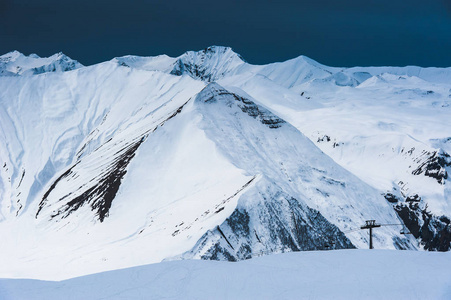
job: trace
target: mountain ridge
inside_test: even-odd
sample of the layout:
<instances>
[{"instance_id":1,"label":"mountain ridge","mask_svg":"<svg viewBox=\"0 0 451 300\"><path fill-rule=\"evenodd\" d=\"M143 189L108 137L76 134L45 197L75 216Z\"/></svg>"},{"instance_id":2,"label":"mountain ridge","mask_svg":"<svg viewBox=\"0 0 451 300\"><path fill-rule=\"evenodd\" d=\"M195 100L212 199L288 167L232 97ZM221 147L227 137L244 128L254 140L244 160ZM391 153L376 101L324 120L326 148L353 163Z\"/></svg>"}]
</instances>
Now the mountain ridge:
<instances>
[{"instance_id":1,"label":"mountain ridge","mask_svg":"<svg viewBox=\"0 0 451 300\"><path fill-rule=\"evenodd\" d=\"M449 136L450 84L434 79L444 74L426 73L425 78L398 74L399 69L352 69L331 68L302 57L285 62L259 66L248 64L228 47L210 47L197 52L192 51L175 58L163 55L149 58L126 56L96 65L32 76L18 74L0 77L0 233L8 243L1 244L0 263L5 266L2 276L27 276L57 279L172 259L189 258L237 260L250 258L261 252L268 253L308 250L367 248L368 234L358 228L367 220L374 219L383 224L397 224L376 229L374 247L386 249L421 249L447 251L451 240L449 159L446 144ZM22 257L34 257L29 262Z\"/></svg>"},{"instance_id":2,"label":"mountain ridge","mask_svg":"<svg viewBox=\"0 0 451 300\"><path fill-rule=\"evenodd\" d=\"M64 72L84 67L80 63L72 59L61 52L55 54L46 58L42 58L35 54L31 54L27 56L15 50L0 56L0 76L30 75L35 75L50 72Z\"/></svg>"}]
</instances>

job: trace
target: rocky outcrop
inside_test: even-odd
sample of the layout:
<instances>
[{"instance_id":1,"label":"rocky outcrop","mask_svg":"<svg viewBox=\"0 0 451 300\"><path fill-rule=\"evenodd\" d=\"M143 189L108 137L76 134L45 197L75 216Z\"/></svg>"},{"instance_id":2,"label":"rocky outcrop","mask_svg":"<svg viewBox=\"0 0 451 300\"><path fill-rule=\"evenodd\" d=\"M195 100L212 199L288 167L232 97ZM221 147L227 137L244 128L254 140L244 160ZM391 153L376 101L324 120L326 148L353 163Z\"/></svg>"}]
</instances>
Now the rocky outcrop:
<instances>
[{"instance_id":1,"label":"rocky outcrop","mask_svg":"<svg viewBox=\"0 0 451 300\"><path fill-rule=\"evenodd\" d=\"M424 174L424 175L435 179L439 183L443 185L448 177L448 173L446 169L447 168L451 167L451 158L449 154L443 151L435 151L431 153L429 152L423 152L421 157L417 160L420 164L411 174L417 175Z\"/></svg>"},{"instance_id":2,"label":"rocky outcrop","mask_svg":"<svg viewBox=\"0 0 451 300\"><path fill-rule=\"evenodd\" d=\"M450 219L445 216L438 216L427 211L427 208L421 209L418 204L413 204L399 203L393 206L398 215L402 220L409 231L414 237L418 239L425 250L434 251L447 251L451 250L451 226Z\"/></svg>"},{"instance_id":3,"label":"rocky outcrop","mask_svg":"<svg viewBox=\"0 0 451 300\"><path fill-rule=\"evenodd\" d=\"M196 79L199 79L203 81L212 82L218 80L238 66L244 63L243 59L229 47L212 46L196 52L192 51L187 52L178 58L173 67L171 74L179 76L186 74Z\"/></svg>"},{"instance_id":4,"label":"rocky outcrop","mask_svg":"<svg viewBox=\"0 0 451 300\"><path fill-rule=\"evenodd\" d=\"M250 191L240 199L241 203L224 223L209 231L202 237L191 251L185 254L185 257L193 257L205 259L237 261L271 253L313 250L345 249L356 248L347 237L334 225L324 218L320 212L309 207L300 201L270 185L261 189L262 183L259 188Z\"/></svg>"}]
</instances>

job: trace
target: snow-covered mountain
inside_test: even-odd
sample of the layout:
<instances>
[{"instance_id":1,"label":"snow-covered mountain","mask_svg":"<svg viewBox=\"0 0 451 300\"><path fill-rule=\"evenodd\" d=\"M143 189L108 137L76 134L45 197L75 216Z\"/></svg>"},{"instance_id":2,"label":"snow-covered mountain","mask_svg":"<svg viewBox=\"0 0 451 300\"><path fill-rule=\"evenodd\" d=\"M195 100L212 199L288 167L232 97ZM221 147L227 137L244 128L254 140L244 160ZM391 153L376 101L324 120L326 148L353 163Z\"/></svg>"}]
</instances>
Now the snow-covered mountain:
<instances>
[{"instance_id":1,"label":"snow-covered mountain","mask_svg":"<svg viewBox=\"0 0 451 300\"><path fill-rule=\"evenodd\" d=\"M83 67L80 63L72 59L60 52L47 58L42 58L35 54L31 54L27 56L17 51L13 51L0 56L0 76L28 75L32 75L50 72L61 72L68 71Z\"/></svg>"},{"instance_id":2,"label":"snow-covered mountain","mask_svg":"<svg viewBox=\"0 0 451 300\"><path fill-rule=\"evenodd\" d=\"M450 69L392 68L331 68L302 56L285 62L259 66L248 64L230 48L213 46L197 52L190 51L176 58L166 56L148 57L125 56L92 66L84 67L60 54L45 59L24 56L15 52L1 56L3 75L14 75L0 77L0 233L4 241L0 246L0 276L58 279L172 259L189 258L241 260L267 253L321 249L368 248L368 233L359 227L372 218L383 224L404 224L377 228L374 233L375 248L449 250L451 237L451 212L449 183L451 136L449 114L451 99ZM38 59L44 71L35 73L37 62ZM400 229L413 233L404 236ZM13 72L19 64L22 71Z\"/></svg>"}]
</instances>

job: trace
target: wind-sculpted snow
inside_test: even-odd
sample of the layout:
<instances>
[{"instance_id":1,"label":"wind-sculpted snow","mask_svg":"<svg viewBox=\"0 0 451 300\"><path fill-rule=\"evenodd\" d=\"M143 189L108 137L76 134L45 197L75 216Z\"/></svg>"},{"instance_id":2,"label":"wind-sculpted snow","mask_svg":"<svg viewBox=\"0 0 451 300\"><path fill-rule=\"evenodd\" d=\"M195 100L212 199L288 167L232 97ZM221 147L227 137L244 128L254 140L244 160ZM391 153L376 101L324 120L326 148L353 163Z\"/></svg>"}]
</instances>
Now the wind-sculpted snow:
<instances>
[{"instance_id":1,"label":"wind-sculpted snow","mask_svg":"<svg viewBox=\"0 0 451 300\"><path fill-rule=\"evenodd\" d=\"M109 210L120 186L123 177L126 173L126 167L135 154L139 146L144 138L124 148L120 151L116 152L117 157L111 156L112 161L111 165L105 168L106 170L100 174L98 181L88 188L82 186L75 192L68 188L70 192L58 200L57 204L59 208L53 210L50 216L52 219L56 217L65 218L83 206L89 204L92 210L95 211L96 215L101 222L109 215ZM77 174L75 169L78 163L77 163L57 179L50 188L44 195L36 215L37 218L42 209L46 207L52 192L62 180L70 181L70 178L75 178Z\"/></svg>"},{"instance_id":2,"label":"wind-sculpted snow","mask_svg":"<svg viewBox=\"0 0 451 300\"><path fill-rule=\"evenodd\" d=\"M158 123L149 123L151 127L143 132L139 130L129 133L128 139L123 139L123 135L119 141L115 136L106 142L90 154L80 159L57 179L45 193L39 205L39 208L36 214L36 219L43 208L45 209L49 206L56 206L50 214L51 220L56 217L65 218L83 206L89 204L98 219L102 222L109 215L109 211L113 201L118 191L128 165L133 158L140 145L146 140L148 134L156 130L169 120L182 111L184 104L168 115L163 120ZM95 176L86 183L87 178L82 173L89 168L95 169L90 173ZM78 189L73 188L79 185ZM154 115L159 115L156 111ZM48 198L54 198L53 201Z\"/></svg>"},{"instance_id":3,"label":"wind-sculpted snow","mask_svg":"<svg viewBox=\"0 0 451 300\"><path fill-rule=\"evenodd\" d=\"M79 180L77 189L81 186L88 186L91 179L97 177L94 161L110 165L117 157L116 152L121 151L135 139L139 140L150 130L162 122L189 100L190 94L203 85L196 82L186 89L186 83L193 81L188 78L178 78L158 72L146 73L117 66L111 63L104 64L63 74L48 74L52 76L14 77L4 78L0 83L3 87L0 101L1 125L3 138L0 143L4 143L2 147L2 162L6 165L1 174L4 183L8 183L0 193L2 197L2 213L7 217L12 210L16 215L20 206L33 205L33 201L42 197L55 180L82 157L90 155L91 159L82 169L89 178L76 176ZM74 191L68 187L58 199ZM100 147L102 151L96 151L100 158L90 154ZM180 94L180 89L186 91L185 95ZM7 200L13 203L7 205Z\"/></svg>"},{"instance_id":4,"label":"wind-sculpted snow","mask_svg":"<svg viewBox=\"0 0 451 300\"><path fill-rule=\"evenodd\" d=\"M0 245L0 276L58 279L184 257L211 259L240 260L267 253L322 249L368 248L368 233L358 228L367 220L396 225L377 228L374 232L374 248L449 250L450 188L450 136L451 84L446 82L448 69L394 68L336 68L325 66L303 56L284 62L260 66L248 64L230 48L214 46L197 52L191 51L174 58L163 55L155 57L124 56L90 67L75 64L66 70L61 61L72 62L61 55L45 59L13 53L2 56L3 75L0 80L0 234L4 241ZM45 75L21 76L36 74L38 61Z\"/></svg>"}]
</instances>

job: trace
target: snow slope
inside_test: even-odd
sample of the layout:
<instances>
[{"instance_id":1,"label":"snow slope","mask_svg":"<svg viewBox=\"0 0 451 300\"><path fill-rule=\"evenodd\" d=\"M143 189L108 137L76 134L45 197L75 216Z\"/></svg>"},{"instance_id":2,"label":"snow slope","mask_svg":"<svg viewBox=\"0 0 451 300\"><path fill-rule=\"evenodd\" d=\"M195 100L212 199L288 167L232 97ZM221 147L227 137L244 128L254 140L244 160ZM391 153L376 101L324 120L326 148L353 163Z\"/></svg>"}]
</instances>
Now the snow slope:
<instances>
[{"instance_id":1,"label":"snow slope","mask_svg":"<svg viewBox=\"0 0 451 300\"><path fill-rule=\"evenodd\" d=\"M188 260L168 262L96 274L58 282L49 281L0 279L0 297L5 300L10 299L407 299L449 299L451 295L451 256L447 253L436 253L372 250L341 250L331 251L291 253L261 257L236 263Z\"/></svg>"},{"instance_id":2,"label":"snow slope","mask_svg":"<svg viewBox=\"0 0 451 300\"><path fill-rule=\"evenodd\" d=\"M176 58L126 56L92 66L25 76L4 76L0 78L0 233L5 242L0 245L0 276L59 280L92 273L158 262L166 259L197 258L235 261L270 253L324 249L367 248L367 231L358 230L368 218L383 224L399 224L375 229L375 248L449 250L451 235L448 174L451 161L447 155L449 131L448 84L435 78L447 77L447 69L387 68L347 69L326 67L304 56L285 62L259 66L250 65L229 48L213 46L197 52L190 51ZM52 56L50 65L58 62L58 56ZM402 228L413 235L399 234Z\"/></svg>"},{"instance_id":3,"label":"snow slope","mask_svg":"<svg viewBox=\"0 0 451 300\"><path fill-rule=\"evenodd\" d=\"M261 66L243 64L221 77L218 82L228 89L252 97L304 133L338 163L378 190L393 204L398 212L405 209L411 199L419 199L408 212L409 216L400 215L404 222L410 223L409 230L417 231L414 227L423 227L414 236L421 239L425 248L446 250L450 248L451 235L450 220L451 211L449 173L451 169L450 146L451 126L449 117L451 101L451 68L379 67L330 68L303 56L288 61ZM439 235L446 235L445 243L438 246L437 241ZM430 220L440 218L439 225L429 226ZM422 237L430 235L437 237L434 242Z\"/></svg>"},{"instance_id":4,"label":"snow slope","mask_svg":"<svg viewBox=\"0 0 451 300\"><path fill-rule=\"evenodd\" d=\"M27 276L52 279L65 278L105 270L160 261L187 252L182 256L234 260L252 257L260 251L270 252L322 249L328 244L332 248L367 247L367 236L364 231L352 232L346 237L341 231L352 230L367 219L375 216L386 224L399 222L393 210L377 192L337 165L320 151L296 129L248 99L229 92L212 82L188 102L182 95L179 101L173 93L163 92L161 99L155 96L149 107L141 106L137 109L128 105L127 109L138 111L111 136L101 137L111 124L104 118L96 128L99 132L80 142L77 158L56 174L43 191L40 202L21 202L27 209L17 211L18 217L6 216L3 235L11 239L21 236L15 243L2 245L4 272L15 277ZM384 248L416 248L416 243L399 235L395 228L384 227L375 238L376 246ZM96 142L95 137L103 140L97 148L88 145ZM189 77L173 77L174 80L186 80L192 84ZM120 113L126 113L125 109L117 99ZM372 199L362 206L361 198ZM116 114L112 107L108 116ZM157 72L154 76L169 76ZM31 261L21 258L34 256ZM43 264L51 267L41 268Z\"/></svg>"}]
</instances>

